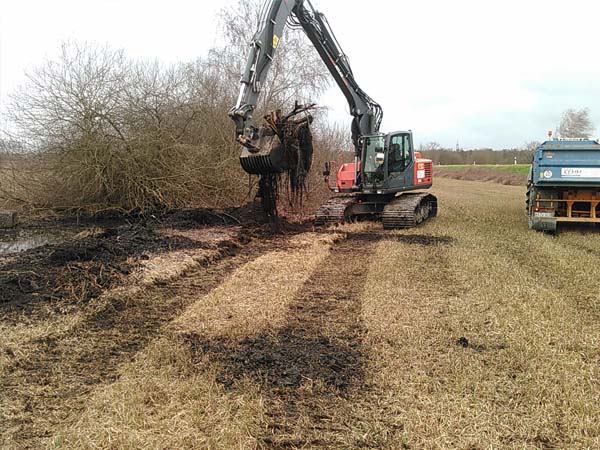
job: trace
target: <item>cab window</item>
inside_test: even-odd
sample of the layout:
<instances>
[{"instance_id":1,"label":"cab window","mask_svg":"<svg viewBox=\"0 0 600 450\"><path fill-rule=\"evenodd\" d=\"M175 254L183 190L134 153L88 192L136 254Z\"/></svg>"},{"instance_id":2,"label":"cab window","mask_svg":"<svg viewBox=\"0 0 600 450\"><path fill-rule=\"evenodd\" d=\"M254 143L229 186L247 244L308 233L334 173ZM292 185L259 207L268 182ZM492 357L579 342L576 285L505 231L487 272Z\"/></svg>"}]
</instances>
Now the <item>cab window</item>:
<instances>
[{"instance_id":1,"label":"cab window","mask_svg":"<svg viewBox=\"0 0 600 450\"><path fill-rule=\"evenodd\" d=\"M410 136L407 134L399 134L391 137L390 142L390 146L388 156L388 171L391 173L404 171L412 160L410 141Z\"/></svg>"}]
</instances>

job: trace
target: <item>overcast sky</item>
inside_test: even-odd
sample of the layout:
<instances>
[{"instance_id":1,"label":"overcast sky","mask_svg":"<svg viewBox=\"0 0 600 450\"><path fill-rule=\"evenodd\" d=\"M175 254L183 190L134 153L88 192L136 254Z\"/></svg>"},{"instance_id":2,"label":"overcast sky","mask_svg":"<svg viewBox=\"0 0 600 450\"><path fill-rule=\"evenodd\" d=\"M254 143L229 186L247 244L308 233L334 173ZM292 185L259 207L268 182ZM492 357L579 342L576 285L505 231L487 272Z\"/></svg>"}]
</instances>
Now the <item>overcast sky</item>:
<instances>
[{"instance_id":1,"label":"overcast sky","mask_svg":"<svg viewBox=\"0 0 600 450\"><path fill-rule=\"evenodd\" d=\"M577 0L564 1L510 0L498 1L438 0L385 1L381 0L312 0L314 6L326 15L343 48L348 55L358 84L384 108L382 131L413 129L416 143L436 141L444 146L469 148L482 147L504 148L521 146L526 141L543 140L547 131L556 127L563 109L589 107L600 136L600 62L597 24L600 17L600 2ZM157 59L166 62L187 61L203 55L218 42L215 15L220 8L235 1L133 0L96 0L92 2L77 0L0 0L0 100L5 103L7 94L24 81L23 71L56 54L61 41L68 39L97 42L124 49L128 56ZM331 120L349 123L348 109L341 93L334 86L319 103L329 106Z\"/></svg>"}]
</instances>

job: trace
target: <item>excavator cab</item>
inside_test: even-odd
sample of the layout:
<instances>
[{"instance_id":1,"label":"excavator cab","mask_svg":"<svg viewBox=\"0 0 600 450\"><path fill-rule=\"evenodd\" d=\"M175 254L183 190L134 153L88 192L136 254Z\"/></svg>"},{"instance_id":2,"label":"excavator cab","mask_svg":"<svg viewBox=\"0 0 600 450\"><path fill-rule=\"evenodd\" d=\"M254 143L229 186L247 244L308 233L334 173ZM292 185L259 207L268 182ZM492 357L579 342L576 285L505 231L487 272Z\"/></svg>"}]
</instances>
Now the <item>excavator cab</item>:
<instances>
[{"instance_id":1,"label":"excavator cab","mask_svg":"<svg viewBox=\"0 0 600 450\"><path fill-rule=\"evenodd\" d=\"M432 170L432 160L423 159L419 152L414 151L411 131L399 131L394 133L366 136L362 138L362 169L359 178L363 192L368 193L388 194L410 190L430 187L432 180L431 174Z\"/></svg>"},{"instance_id":2,"label":"excavator cab","mask_svg":"<svg viewBox=\"0 0 600 450\"><path fill-rule=\"evenodd\" d=\"M399 131L393 133L385 134L381 133L365 136L360 139L361 157L354 162L341 164L335 172L335 184L331 179L333 163L328 163L324 172L325 180L332 191L342 193L361 192L367 194L388 194L392 195L401 192L429 188L432 184L432 161L421 156L420 152L414 151L411 131Z\"/></svg>"}]
</instances>

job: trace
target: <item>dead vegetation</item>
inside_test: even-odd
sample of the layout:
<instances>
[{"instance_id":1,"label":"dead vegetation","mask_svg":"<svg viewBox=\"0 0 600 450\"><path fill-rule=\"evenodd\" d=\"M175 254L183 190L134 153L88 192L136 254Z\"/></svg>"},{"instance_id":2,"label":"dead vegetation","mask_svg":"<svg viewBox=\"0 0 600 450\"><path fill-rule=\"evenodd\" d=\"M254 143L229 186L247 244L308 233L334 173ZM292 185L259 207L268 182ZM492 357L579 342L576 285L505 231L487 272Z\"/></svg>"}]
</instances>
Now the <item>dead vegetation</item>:
<instances>
[{"instance_id":1,"label":"dead vegetation","mask_svg":"<svg viewBox=\"0 0 600 450\"><path fill-rule=\"evenodd\" d=\"M56 60L47 60L27 72L28 81L12 95L3 116L9 127L0 131L0 205L27 215L60 214L150 214L176 208L221 208L238 206L253 200L259 189L258 178L247 177L239 165L240 149L234 138L234 126L226 113L235 102L241 68L247 56L247 21L259 21L261 4L253 0L241 0L223 9L219 17L224 33L222 42L205 56L194 61L170 65L130 59L122 50L72 41L64 43ZM303 33L289 28L283 37L289 44L278 49L255 114L259 118L269 111L288 110L295 101L311 105L328 86L329 74ZM324 110L314 111L317 124L305 128L303 134L314 135L313 147L302 164L296 164L281 193L278 209L285 215L296 217L310 215L328 194L319 172L325 161L344 159L343 151L350 147L346 132L323 123ZM312 159L315 170L305 173ZM299 206L298 197L309 200Z\"/></svg>"},{"instance_id":2,"label":"dead vegetation","mask_svg":"<svg viewBox=\"0 0 600 450\"><path fill-rule=\"evenodd\" d=\"M170 222L170 228L132 229L125 227L80 238L84 243L70 241L29 252L10 260L7 264L38 264L37 269L50 282L46 285L40 283L35 291L12 289L10 280L2 280L2 293L15 293L10 297L3 297L0 303L0 331L3 337L0 348L0 427L3 431L0 442L2 448L41 448L58 424L63 422L71 411L82 409L86 397L95 386L119 379L118 367L129 360L157 336L161 327L183 310L196 295L201 295L216 287L236 267L255 258L275 243L265 234L253 244L248 237L262 231L234 227L200 230L174 229L175 222ZM52 289L53 283L61 285L72 283L81 286L98 273L82 269L74 272L73 267L91 261L109 283L94 292L84 289L85 299L66 291L59 296ZM179 285L177 280L186 273L195 282ZM41 267L57 253L62 258L53 265ZM80 259L87 255L92 243L97 257ZM118 277L111 276L110 267L118 268L121 272ZM64 259L65 255L78 257Z\"/></svg>"},{"instance_id":3,"label":"dead vegetation","mask_svg":"<svg viewBox=\"0 0 600 450\"><path fill-rule=\"evenodd\" d=\"M13 185L19 185L19 195L9 188L2 188L3 196L28 207L68 211L85 210L93 212L109 209L126 212L190 206L228 206L244 197L248 187L234 180L245 179L237 161L238 149L224 130L231 129L226 113L230 97L221 92L223 75L216 64L205 60L163 68L160 64L128 60L121 51L89 45L70 43L64 45L58 61L48 61L29 74L29 84L13 95L8 114L14 129L10 142L18 142L26 165L12 167Z\"/></svg>"},{"instance_id":4,"label":"dead vegetation","mask_svg":"<svg viewBox=\"0 0 600 450\"><path fill-rule=\"evenodd\" d=\"M598 339L597 319L600 306L592 273L586 268L597 264L598 246L588 239L596 251L584 253L576 242L583 238L578 232L566 233L556 238L528 231L522 213L522 189L490 185L441 181L445 201L439 219L427 226L430 233L449 233L456 240L453 245L424 249L404 245L379 245L379 271L371 271L364 297L364 318L371 355L369 368L376 392L385 393L378 407L383 408L403 426L399 437L388 442L389 448L465 448L563 449L596 448L600 443L598 396L598 353L592 343ZM398 261L411 261L403 267L401 279L395 279L389 275L397 271Z\"/></svg>"},{"instance_id":5,"label":"dead vegetation","mask_svg":"<svg viewBox=\"0 0 600 450\"><path fill-rule=\"evenodd\" d=\"M600 247L578 230L553 237L530 232L522 215L522 189L498 184L438 180L438 195L445 203L437 219L411 232L382 232L377 225L360 225L323 234L303 234L286 242L285 246L244 264L211 291L196 292L198 271L168 283L189 294L187 309L165 327L127 363L85 395L86 409L63 418L51 428L54 448L419 448L446 449L505 448L509 449L594 448L600 444L598 397L598 300L593 273Z\"/></svg>"},{"instance_id":6,"label":"dead vegetation","mask_svg":"<svg viewBox=\"0 0 600 450\"><path fill-rule=\"evenodd\" d=\"M204 260L198 252L195 265L179 251L160 253L130 272L135 286L113 287L95 300L69 310L11 316L2 304L2 346L0 357L2 448L204 448L297 448L566 449L597 448L600 444L598 321L600 309L595 272L600 252L594 229L567 229L555 237L529 231L522 213L523 188L494 184L440 179L435 192L444 206L435 220L407 232L386 232L377 224L358 224L329 230L255 240L235 250L233 256ZM165 236L199 240L202 234L192 228L164 227ZM222 237L222 230L211 228L200 252L212 252Z\"/></svg>"},{"instance_id":7,"label":"dead vegetation","mask_svg":"<svg viewBox=\"0 0 600 450\"><path fill-rule=\"evenodd\" d=\"M322 236L304 233L290 239L284 248L270 252L244 267L243 271L236 272L224 283L200 301L195 303L172 324L172 328L182 334L201 332L204 337L226 336L242 338L274 330L282 325L290 302L305 283L307 278L322 262L329 252L331 246L338 236L334 234Z\"/></svg>"},{"instance_id":8,"label":"dead vegetation","mask_svg":"<svg viewBox=\"0 0 600 450\"><path fill-rule=\"evenodd\" d=\"M277 329L286 326L286 316L298 290L327 254L336 235L302 234L288 241L286 250L271 251L240 268L223 284L208 294L190 292L193 302L187 310L167 328L166 333L137 357L134 363L125 367L119 381L98 390L82 415L53 442L60 448L88 448L110 439L110 448L136 447L155 448L252 448L259 444L259 433L268 420L264 400L255 379L247 379L254 368L256 377L261 378L260 367L248 367L247 375L242 372L231 378L228 372L231 368L220 359L228 356L236 360L235 354L217 351L212 357L204 352L198 338L207 339L215 344L222 339L235 343L247 336L255 336L258 340L277 333ZM238 363L258 352L246 355L240 347ZM283 363L287 356L283 347L279 353ZM290 273L288 264L294 265L296 270ZM268 348L262 353L269 359ZM115 419L119 425L115 430Z\"/></svg>"},{"instance_id":9,"label":"dead vegetation","mask_svg":"<svg viewBox=\"0 0 600 450\"><path fill-rule=\"evenodd\" d=\"M28 82L12 95L5 116L10 128L0 131L0 203L29 213L41 211L102 213L109 211L124 213L154 212L187 207L231 207L252 200L258 188L256 180L249 180L239 165L240 149L234 138L234 126L226 113L234 103L239 81L239 66L246 50L233 26L223 48L215 49L202 59L166 66L154 61L140 61L129 58L120 50L86 43L66 42L56 60L48 60L28 72ZM307 43L301 40L278 53L271 76L265 86L268 91L258 106L257 117L271 110L289 109L295 100L308 103L317 98L327 85L324 65L306 63L319 59L315 54L307 54ZM323 125L307 131L315 134L315 159L330 159L344 149L345 139L331 140L342 135ZM252 1L240 0L237 10L259 9ZM292 183L289 199L293 199L297 187ZM298 32L290 32L290 39L298 39ZM223 21L232 14L223 14ZM297 67L301 60L303 71ZM307 174L301 173L303 183Z\"/></svg>"}]
</instances>

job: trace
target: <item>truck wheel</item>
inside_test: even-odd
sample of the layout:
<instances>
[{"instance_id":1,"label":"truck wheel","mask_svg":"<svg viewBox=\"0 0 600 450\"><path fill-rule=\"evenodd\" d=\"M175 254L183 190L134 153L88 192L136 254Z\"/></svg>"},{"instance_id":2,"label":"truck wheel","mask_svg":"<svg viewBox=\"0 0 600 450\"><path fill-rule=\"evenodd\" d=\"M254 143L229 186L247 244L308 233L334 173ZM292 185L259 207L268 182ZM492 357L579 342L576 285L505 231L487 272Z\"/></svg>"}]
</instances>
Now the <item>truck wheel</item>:
<instances>
[{"instance_id":1,"label":"truck wheel","mask_svg":"<svg viewBox=\"0 0 600 450\"><path fill-rule=\"evenodd\" d=\"M532 184L528 183L526 195L526 209L528 220L528 225L530 229L535 229L533 224L531 206L535 201L536 191Z\"/></svg>"},{"instance_id":2,"label":"truck wheel","mask_svg":"<svg viewBox=\"0 0 600 450\"><path fill-rule=\"evenodd\" d=\"M530 215L530 204L532 204L534 200L535 193L535 189L533 188L531 183L528 183L527 187L525 204L526 208L527 214Z\"/></svg>"}]
</instances>

